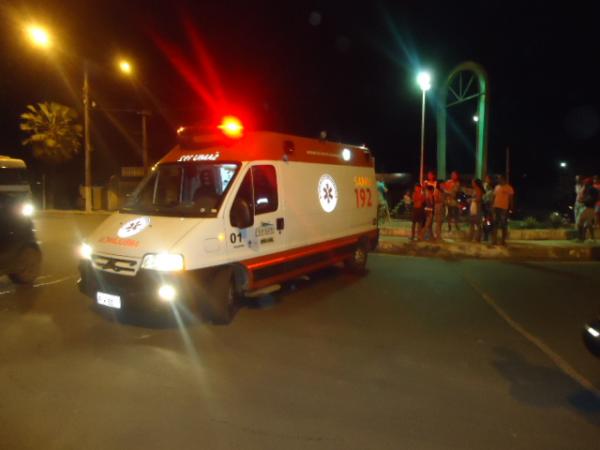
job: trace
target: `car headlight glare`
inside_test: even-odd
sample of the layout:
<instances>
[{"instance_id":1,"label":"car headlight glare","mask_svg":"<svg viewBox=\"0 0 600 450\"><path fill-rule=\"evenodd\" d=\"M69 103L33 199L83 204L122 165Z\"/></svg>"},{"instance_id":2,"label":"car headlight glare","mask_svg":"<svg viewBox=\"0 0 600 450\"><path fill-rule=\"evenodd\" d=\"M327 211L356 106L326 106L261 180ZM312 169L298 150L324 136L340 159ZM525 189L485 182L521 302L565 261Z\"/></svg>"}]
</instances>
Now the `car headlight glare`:
<instances>
[{"instance_id":1,"label":"car headlight glare","mask_svg":"<svg viewBox=\"0 0 600 450\"><path fill-rule=\"evenodd\" d=\"M183 256L179 254L159 253L161 254L149 254L145 256L142 262L142 268L147 269L161 271L179 271L183 270L184 266Z\"/></svg>"},{"instance_id":2,"label":"car headlight glare","mask_svg":"<svg viewBox=\"0 0 600 450\"><path fill-rule=\"evenodd\" d=\"M23 204L21 208L21 214L26 217L30 217L33 215L34 211L34 207L32 203L27 202Z\"/></svg>"},{"instance_id":3,"label":"car headlight glare","mask_svg":"<svg viewBox=\"0 0 600 450\"><path fill-rule=\"evenodd\" d=\"M79 251L80 257L83 259L90 260L93 252L93 250L91 246L85 243L84 243L80 246Z\"/></svg>"}]
</instances>

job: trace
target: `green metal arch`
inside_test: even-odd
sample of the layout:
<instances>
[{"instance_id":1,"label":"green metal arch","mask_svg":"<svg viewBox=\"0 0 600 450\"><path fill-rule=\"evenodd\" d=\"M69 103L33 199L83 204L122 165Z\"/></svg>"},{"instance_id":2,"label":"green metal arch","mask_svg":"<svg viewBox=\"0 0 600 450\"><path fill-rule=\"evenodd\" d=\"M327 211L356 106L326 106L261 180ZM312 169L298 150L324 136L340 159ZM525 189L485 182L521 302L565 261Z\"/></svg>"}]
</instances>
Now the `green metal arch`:
<instances>
[{"instance_id":1,"label":"green metal arch","mask_svg":"<svg viewBox=\"0 0 600 450\"><path fill-rule=\"evenodd\" d=\"M473 72L477 77L479 87L477 114L479 118L477 125L476 153L475 172L476 177L482 179L487 174L488 146L489 110L489 83L487 73L481 65L472 61L467 61L460 64L453 69L438 93L437 121L437 170L439 178L446 178L447 174L446 164L447 158L447 110L450 105L447 105L448 91L454 78L461 72Z\"/></svg>"}]
</instances>

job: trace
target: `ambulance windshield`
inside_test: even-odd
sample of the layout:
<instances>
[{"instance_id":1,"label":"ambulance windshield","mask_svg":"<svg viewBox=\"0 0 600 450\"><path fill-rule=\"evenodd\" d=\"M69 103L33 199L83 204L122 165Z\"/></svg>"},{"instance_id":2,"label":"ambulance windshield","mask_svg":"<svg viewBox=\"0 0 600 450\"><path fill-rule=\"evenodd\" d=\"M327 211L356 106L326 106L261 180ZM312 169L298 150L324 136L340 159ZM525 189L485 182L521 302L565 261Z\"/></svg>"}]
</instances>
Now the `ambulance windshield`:
<instances>
[{"instance_id":1,"label":"ambulance windshield","mask_svg":"<svg viewBox=\"0 0 600 450\"><path fill-rule=\"evenodd\" d=\"M229 163L224 164L200 163L190 163L161 164L150 175L143 180L122 209L123 212L156 215L204 217L216 217L223 199L239 167L237 164Z\"/></svg>"}]
</instances>

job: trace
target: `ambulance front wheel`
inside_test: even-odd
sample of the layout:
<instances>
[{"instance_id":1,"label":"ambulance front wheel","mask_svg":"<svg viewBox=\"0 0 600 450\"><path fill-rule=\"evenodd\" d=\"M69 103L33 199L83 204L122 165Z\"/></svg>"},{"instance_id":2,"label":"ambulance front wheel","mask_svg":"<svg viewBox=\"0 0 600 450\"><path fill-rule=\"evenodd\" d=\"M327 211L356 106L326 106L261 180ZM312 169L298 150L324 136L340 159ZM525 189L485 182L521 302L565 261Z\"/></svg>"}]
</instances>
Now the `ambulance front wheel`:
<instances>
[{"instance_id":1,"label":"ambulance front wheel","mask_svg":"<svg viewBox=\"0 0 600 450\"><path fill-rule=\"evenodd\" d=\"M207 298L202 299L200 306L202 316L207 320L214 324L221 325L229 324L232 320L239 304L239 294L235 277L231 268L222 268L215 273L213 278L210 283L210 286L207 290Z\"/></svg>"},{"instance_id":2,"label":"ambulance front wheel","mask_svg":"<svg viewBox=\"0 0 600 450\"><path fill-rule=\"evenodd\" d=\"M368 253L369 248L367 243L361 240L357 245L352 254L352 256L344 261L345 268L349 271L356 274L362 274L365 272L367 263Z\"/></svg>"}]
</instances>

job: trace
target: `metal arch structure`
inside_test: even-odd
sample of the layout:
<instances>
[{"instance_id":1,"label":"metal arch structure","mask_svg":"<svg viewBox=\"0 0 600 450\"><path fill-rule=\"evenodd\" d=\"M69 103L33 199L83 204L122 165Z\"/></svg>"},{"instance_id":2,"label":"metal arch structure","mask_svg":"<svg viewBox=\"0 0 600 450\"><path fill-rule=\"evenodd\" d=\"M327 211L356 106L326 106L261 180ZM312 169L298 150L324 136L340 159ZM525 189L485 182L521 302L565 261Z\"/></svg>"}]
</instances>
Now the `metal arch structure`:
<instances>
[{"instance_id":1,"label":"metal arch structure","mask_svg":"<svg viewBox=\"0 0 600 450\"><path fill-rule=\"evenodd\" d=\"M447 122L448 108L472 100L477 100L477 114L478 120L476 124L477 130L475 148L475 177L482 179L487 174L489 107L489 85L487 73L481 65L475 62L469 61L460 64L453 69L439 92L439 101L437 111L437 170L439 178L446 178L447 146Z\"/></svg>"}]
</instances>

